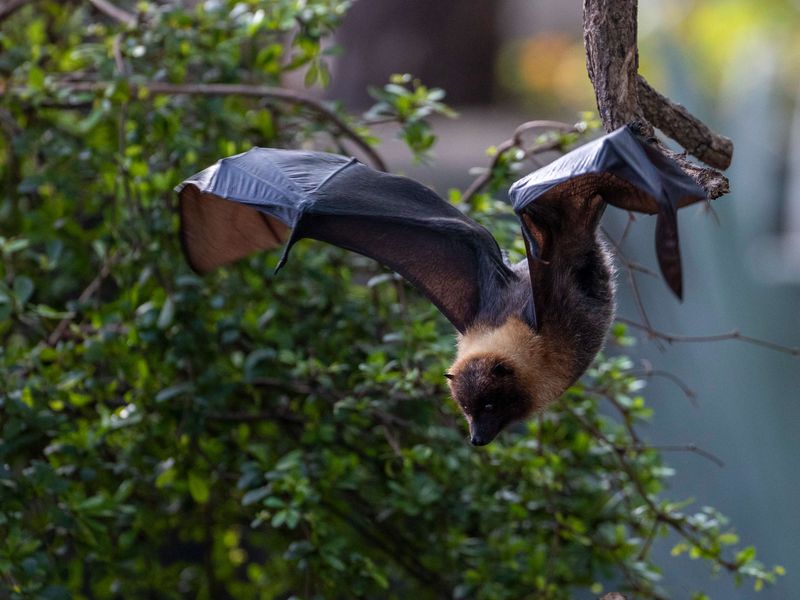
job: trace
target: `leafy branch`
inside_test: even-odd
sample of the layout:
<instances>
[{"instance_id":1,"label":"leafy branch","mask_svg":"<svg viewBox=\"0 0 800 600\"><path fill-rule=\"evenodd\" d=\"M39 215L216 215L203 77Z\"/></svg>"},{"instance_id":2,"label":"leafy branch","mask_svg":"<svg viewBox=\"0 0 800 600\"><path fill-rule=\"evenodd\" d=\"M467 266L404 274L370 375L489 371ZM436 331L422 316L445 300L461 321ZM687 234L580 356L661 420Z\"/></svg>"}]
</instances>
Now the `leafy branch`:
<instances>
[{"instance_id":1,"label":"leafy branch","mask_svg":"<svg viewBox=\"0 0 800 600\"><path fill-rule=\"evenodd\" d=\"M377 169L387 171L386 164L369 142L333 110L317 99L308 94L284 88L257 85L216 83L218 84L196 83L177 84L154 81L137 83L133 79L125 82L130 95L143 97L164 95L171 96L181 95L200 96L248 96L285 102L305 107L332 124L334 130L354 143ZM76 79L53 81L52 86L54 90L71 93L89 92L101 94L114 89L119 89L120 82L91 81ZM10 93L22 94L27 91L23 88L7 88L6 90L0 89L0 93Z\"/></svg>"}]
</instances>

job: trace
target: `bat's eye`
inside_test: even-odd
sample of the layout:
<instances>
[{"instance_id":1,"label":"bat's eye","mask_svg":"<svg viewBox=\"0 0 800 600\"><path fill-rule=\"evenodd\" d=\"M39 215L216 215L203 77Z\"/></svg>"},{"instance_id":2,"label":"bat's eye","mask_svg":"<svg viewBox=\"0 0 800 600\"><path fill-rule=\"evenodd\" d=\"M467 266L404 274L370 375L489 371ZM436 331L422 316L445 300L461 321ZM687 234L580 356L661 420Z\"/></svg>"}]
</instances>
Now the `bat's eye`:
<instances>
[{"instance_id":1,"label":"bat's eye","mask_svg":"<svg viewBox=\"0 0 800 600\"><path fill-rule=\"evenodd\" d=\"M447 380L452 380L454 379L454 375L451 373L444 373L445 378L449 379Z\"/></svg>"},{"instance_id":2,"label":"bat's eye","mask_svg":"<svg viewBox=\"0 0 800 600\"><path fill-rule=\"evenodd\" d=\"M496 377L504 376L509 375L513 373L513 369L509 366L504 363L497 363L492 369L492 375Z\"/></svg>"},{"instance_id":3,"label":"bat's eye","mask_svg":"<svg viewBox=\"0 0 800 600\"><path fill-rule=\"evenodd\" d=\"M484 404L483 410L488 412L492 411L494 407L493 404L489 403L485 405Z\"/></svg>"}]
</instances>

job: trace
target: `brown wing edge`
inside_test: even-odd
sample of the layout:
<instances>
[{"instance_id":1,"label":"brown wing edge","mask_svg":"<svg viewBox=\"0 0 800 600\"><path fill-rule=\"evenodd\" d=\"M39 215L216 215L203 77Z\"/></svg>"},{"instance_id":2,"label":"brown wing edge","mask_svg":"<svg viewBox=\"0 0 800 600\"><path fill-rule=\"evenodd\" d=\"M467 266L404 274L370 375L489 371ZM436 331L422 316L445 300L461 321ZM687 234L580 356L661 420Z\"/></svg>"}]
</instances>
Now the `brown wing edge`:
<instances>
[{"instance_id":1,"label":"brown wing edge","mask_svg":"<svg viewBox=\"0 0 800 600\"><path fill-rule=\"evenodd\" d=\"M256 252L272 249L282 245L288 236L289 229L284 223L253 208L201 190L193 184L187 184L179 191L180 237L184 253L191 268L199 274L205 274L220 266L229 264Z\"/></svg>"}]
</instances>

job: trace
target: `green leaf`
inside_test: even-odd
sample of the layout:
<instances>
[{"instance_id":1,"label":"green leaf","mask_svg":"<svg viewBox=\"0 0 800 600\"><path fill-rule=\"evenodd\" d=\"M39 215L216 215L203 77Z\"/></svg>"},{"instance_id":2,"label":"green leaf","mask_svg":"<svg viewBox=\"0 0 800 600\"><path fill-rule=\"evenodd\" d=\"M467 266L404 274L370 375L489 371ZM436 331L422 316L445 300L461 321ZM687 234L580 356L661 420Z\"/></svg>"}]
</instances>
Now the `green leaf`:
<instances>
[{"instance_id":1,"label":"green leaf","mask_svg":"<svg viewBox=\"0 0 800 600\"><path fill-rule=\"evenodd\" d=\"M194 384L188 382L184 382L163 389L157 393L154 399L158 403L162 403L182 395L193 392L194 388Z\"/></svg>"},{"instance_id":2,"label":"green leaf","mask_svg":"<svg viewBox=\"0 0 800 600\"><path fill-rule=\"evenodd\" d=\"M260 501L271 493L268 485L263 487L252 490L243 495L241 502L243 506L248 506Z\"/></svg>"},{"instance_id":3,"label":"green leaf","mask_svg":"<svg viewBox=\"0 0 800 600\"><path fill-rule=\"evenodd\" d=\"M304 79L304 85L307 87L311 87L315 84L319 77L319 68L317 62L311 62L306 72Z\"/></svg>"},{"instance_id":4,"label":"green leaf","mask_svg":"<svg viewBox=\"0 0 800 600\"><path fill-rule=\"evenodd\" d=\"M35 286L31 278L24 275L16 276L13 283L13 289L17 302L20 306L24 306L32 296Z\"/></svg>"},{"instance_id":5,"label":"green leaf","mask_svg":"<svg viewBox=\"0 0 800 600\"><path fill-rule=\"evenodd\" d=\"M209 501L210 491L209 484L205 476L195 472L190 472L187 479L189 491L193 499L200 504L204 504Z\"/></svg>"},{"instance_id":6,"label":"green leaf","mask_svg":"<svg viewBox=\"0 0 800 600\"><path fill-rule=\"evenodd\" d=\"M172 296L168 296L161 309L157 322L157 327L160 329L167 329L172 324L175 313L175 303Z\"/></svg>"},{"instance_id":7,"label":"green leaf","mask_svg":"<svg viewBox=\"0 0 800 600\"><path fill-rule=\"evenodd\" d=\"M45 86L45 71L37 66L32 66L29 71L28 76L28 83L29 87L36 91L43 91Z\"/></svg>"}]
</instances>

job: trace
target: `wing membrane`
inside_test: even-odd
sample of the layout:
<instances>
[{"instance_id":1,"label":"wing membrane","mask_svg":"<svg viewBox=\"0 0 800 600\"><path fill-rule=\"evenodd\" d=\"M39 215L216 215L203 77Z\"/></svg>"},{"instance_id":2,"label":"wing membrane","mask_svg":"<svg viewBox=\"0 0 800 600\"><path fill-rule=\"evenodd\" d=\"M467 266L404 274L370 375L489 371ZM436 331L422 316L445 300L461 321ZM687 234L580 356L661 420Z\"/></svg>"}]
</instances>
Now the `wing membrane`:
<instances>
[{"instance_id":1,"label":"wing membrane","mask_svg":"<svg viewBox=\"0 0 800 600\"><path fill-rule=\"evenodd\" d=\"M223 160L183 182L177 189L180 199L184 247L191 266L202 272L238 259L253 252L280 246L291 228L281 265L295 242L303 238L314 238L366 255L392 268L423 292L460 331L464 332L475 319L492 313L503 290L515 276L504 263L499 248L489 232L422 185L410 179L378 172L353 159L324 153L255 148L246 153Z\"/></svg>"}]
</instances>

